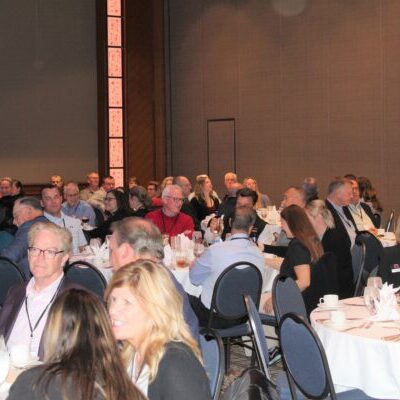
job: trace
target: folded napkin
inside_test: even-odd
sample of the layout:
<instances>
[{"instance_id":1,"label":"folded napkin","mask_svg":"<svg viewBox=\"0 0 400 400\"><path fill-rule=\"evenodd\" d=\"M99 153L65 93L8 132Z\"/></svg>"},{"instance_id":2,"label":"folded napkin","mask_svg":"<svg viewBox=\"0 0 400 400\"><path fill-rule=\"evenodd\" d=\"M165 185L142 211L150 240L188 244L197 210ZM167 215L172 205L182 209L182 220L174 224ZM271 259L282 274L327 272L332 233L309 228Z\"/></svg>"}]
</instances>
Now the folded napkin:
<instances>
[{"instance_id":1,"label":"folded napkin","mask_svg":"<svg viewBox=\"0 0 400 400\"><path fill-rule=\"evenodd\" d=\"M272 210L268 212L267 221L270 224L278 224L280 221L280 213L277 211L275 206L273 206Z\"/></svg>"},{"instance_id":2,"label":"folded napkin","mask_svg":"<svg viewBox=\"0 0 400 400\"><path fill-rule=\"evenodd\" d=\"M98 243L94 244L92 244L89 246L91 253L96 257L94 258L105 259L109 259L109 249L107 243L103 243L100 247Z\"/></svg>"},{"instance_id":3,"label":"folded napkin","mask_svg":"<svg viewBox=\"0 0 400 400\"><path fill-rule=\"evenodd\" d=\"M400 288L393 288L392 284L388 285L386 282L379 291L379 299L374 299L374 303L376 311L376 315L372 316L370 320L379 321L396 320L400 320L400 316L397 305L397 300L395 294Z\"/></svg>"},{"instance_id":4,"label":"folded napkin","mask_svg":"<svg viewBox=\"0 0 400 400\"><path fill-rule=\"evenodd\" d=\"M173 252L170 245L169 244L165 246L164 247L164 257L163 261L165 266L169 267L172 265L173 259Z\"/></svg>"}]
</instances>

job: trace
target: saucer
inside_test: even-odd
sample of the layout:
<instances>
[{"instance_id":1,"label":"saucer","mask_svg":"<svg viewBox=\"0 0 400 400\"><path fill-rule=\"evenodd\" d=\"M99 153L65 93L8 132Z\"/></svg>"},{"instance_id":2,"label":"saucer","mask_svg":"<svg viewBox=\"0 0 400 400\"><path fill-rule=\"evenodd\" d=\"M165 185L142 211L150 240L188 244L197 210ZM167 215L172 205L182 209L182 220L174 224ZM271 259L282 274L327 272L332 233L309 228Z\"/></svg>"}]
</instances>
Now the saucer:
<instances>
[{"instance_id":1,"label":"saucer","mask_svg":"<svg viewBox=\"0 0 400 400\"><path fill-rule=\"evenodd\" d=\"M325 305L324 303L320 303L316 306L322 310L331 311L337 310L341 310L341 309L345 308L345 305L338 303L337 305L333 306Z\"/></svg>"}]
</instances>

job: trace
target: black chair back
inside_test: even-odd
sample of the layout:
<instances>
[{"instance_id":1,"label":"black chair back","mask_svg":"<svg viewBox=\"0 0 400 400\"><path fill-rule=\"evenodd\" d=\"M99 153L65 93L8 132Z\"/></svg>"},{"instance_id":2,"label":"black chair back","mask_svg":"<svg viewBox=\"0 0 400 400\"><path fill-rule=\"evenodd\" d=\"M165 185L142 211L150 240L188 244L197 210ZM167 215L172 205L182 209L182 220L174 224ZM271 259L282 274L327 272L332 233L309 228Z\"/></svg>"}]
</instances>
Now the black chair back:
<instances>
[{"instance_id":1,"label":"black chair back","mask_svg":"<svg viewBox=\"0 0 400 400\"><path fill-rule=\"evenodd\" d=\"M275 279L273 284L272 293L273 305L274 309L274 313L279 324L280 319L286 314L292 312L300 315L307 320L307 313L303 298L301 293L295 281L291 278L281 274L279 274Z\"/></svg>"},{"instance_id":2,"label":"black chair back","mask_svg":"<svg viewBox=\"0 0 400 400\"><path fill-rule=\"evenodd\" d=\"M257 308L249 295L244 296L244 300L248 315L250 326L253 334L254 342L254 348L256 352L257 357L259 366L263 373L270 379L271 379L270 371L268 365L269 359L268 346L266 340L264 331L260 317Z\"/></svg>"},{"instance_id":3,"label":"black chair back","mask_svg":"<svg viewBox=\"0 0 400 400\"><path fill-rule=\"evenodd\" d=\"M339 294L339 290L337 270L337 260L335 255L331 252L327 252L316 262L311 265L311 282L309 287L302 294L306 308L307 314L308 315L317 307L320 298L327 294Z\"/></svg>"},{"instance_id":4,"label":"black chair back","mask_svg":"<svg viewBox=\"0 0 400 400\"><path fill-rule=\"evenodd\" d=\"M26 281L24 275L17 265L15 264L9 259L5 257L0 257L0 306L2 307L4 303L7 294L10 288L15 285Z\"/></svg>"},{"instance_id":5,"label":"black chair back","mask_svg":"<svg viewBox=\"0 0 400 400\"><path fill-rule=\"evenodd\" d=\"M364 287L367 285L368 276L376 276L378 272L379 266L383 257L383 247L380 241L371 233L367 231L362 231L357 234L355 241L355 245L361 246L362 254L359 269L357 272L357 278L354 296L358 296L362 295Z\"/></svg>"},{"instance_id":6,"label":"black chair back","mask_svg":"<svg viewBox=\"0 0 400 400\"><path fill-rule=\"evenodd\" d=\"M250 295L255 304L259 304L262 286L262 278L261 273L255 265L249 262L236 262L225 269L216 281L212 297L210 317L208 327L212 327L212 319L215 312L220 317L229 320L237 320L247 317L247 312L243 300L243 295Z\"/></svg>"},{"instance_id":7,"label":"black chair back","mask_svg":"<svg viewBox=\"0 0 400 400\"><path fill-rule=\"evenodd\" d=\"M336 397L328 364L323 347L318 337L308 322L298 315L292 313L288 313L280 320L280 344L283 358L286 368L296 385L307 398L318 399L326 398L329 393L331 394L331 399L336 399Z\"/></svg>"},{"instance_id":8,"label":"black chair back","mask_svg":"<svg viewBox=\"0 0 400 400\"><path fill-rule=\"evenodd\" d=\"M210 381L210 387L212 396L212 400L217 400L219 397L225 373L225 365L224 361L225 359L223 342L219 334L214 329L203 328L200 333L200 346L203 358L204 366L208 377Z\"/></svg>"},{"instance_id":9,"label":"black chair back","mask_svg":"<svg viewBox=\"0 0 400 400\"><path fill-rule=\"evenodd\" d=\"M387 282L388 284L392 284L396 287L400 286L400 272L395 272L400 270L400 245L395 245L383 249L383 258L378 269L378 274L382 279L383 282Z\"/></svg>"},{"instance_id":10,"label":"black chair back","mask_svg":"<svg viewBox=\"0 0 400 400\"><path fill-rule=\"evenodd\" d=\"M102 300L107 283L103 275L96 267L89 263L85 261L77 261L70 264L65 267L65 274L71 282L76 283L86 288L90 291L98 296L99 296Z\"/></svg>"}]
</instances>

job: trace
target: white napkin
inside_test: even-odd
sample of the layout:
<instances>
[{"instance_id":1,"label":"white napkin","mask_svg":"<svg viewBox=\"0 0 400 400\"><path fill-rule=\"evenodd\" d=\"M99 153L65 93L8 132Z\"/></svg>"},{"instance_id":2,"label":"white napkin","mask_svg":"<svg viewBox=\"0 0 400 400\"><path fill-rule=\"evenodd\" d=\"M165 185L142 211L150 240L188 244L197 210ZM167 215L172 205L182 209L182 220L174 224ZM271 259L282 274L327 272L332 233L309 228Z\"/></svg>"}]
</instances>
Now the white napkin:
<instances>
[{"instance_id":1,"label":"white napkin","mask_svg":"<svg viewBox=\"0 0 400 400\"><path fill-rule=\"evenodd\" d=\"M207 230L208 224L211 218L217 217L215 213L213 213L207 216L201 221L200 226L202 231L205 232Z\"/></svg>"},{"instance_id":2,"label":"white napkin","mask_svg":"<svg viewBox=\"0 0 400 400\"><path fill-rule=\"evenodd\" d=\"M95 258L104 259L109 259L109 249L107 243L103 243L100 247L98 244L93 244L89 246L90 248L90 250L95 257Z\"/></svg>"},{"instance_id":3,"label":"white napkin","mask_svg":"<svg viewBox=\"0 0 400 400\"><path fill-rule=\"evenodd\" d=\"M275 206L274 205L272 209L269 213L268 211L267 222L270 224L278 224L280 221L280 213L277 211Z\"/></svg>"},{"instance_id":4,"label":"white napkin","mask_svg":"<svg viewBox=\"0 0 400 400\"><path fill-rule=\"evenodd\" d=\"M180 242L181 250L188 251L193 251L194 247L194 242L188 237L184 234L183 233L178 235L179 239L180 237Z\"/></svg>"},{"instance_id":5,"label":"white napkin","mask_svg":"<svg viewBox=\"0 0 400 400\"><path fill-rule=\"evenodd\" d=\"M377 321L400 320L400 315L398 311L397 304L397 300L395 294L400 288L393 288L392 284L388 285L386 282L379 291L379 300L375 300L375 304L376 314L370 319Z\"/></svg>"},{"instance_id":6,"label":"white napkin","mask_svg":"<svg viewBox=\"0 0 400 400\"><path fill-rule=\"evenodd\" d=\"M172 265L173 259L173 253L170 245L169 244L165 246L164 247L164 260L163 258L164 264L165 266L169 267Z\"/></svg>"}]
</instances>

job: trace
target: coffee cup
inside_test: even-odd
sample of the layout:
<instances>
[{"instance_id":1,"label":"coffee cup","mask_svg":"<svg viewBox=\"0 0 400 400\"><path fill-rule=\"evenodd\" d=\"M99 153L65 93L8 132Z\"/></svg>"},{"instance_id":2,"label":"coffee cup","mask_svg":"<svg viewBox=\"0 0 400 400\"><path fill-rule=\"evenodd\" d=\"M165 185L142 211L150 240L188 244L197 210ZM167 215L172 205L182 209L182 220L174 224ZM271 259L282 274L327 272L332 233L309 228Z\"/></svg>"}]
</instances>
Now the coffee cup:
<instances>
[{"instance_id":1,"label":"coffee cup","mask_svg":"<svg viewBox=\"0 0 400 400\"><path fill-rule=\"evenodd\" d=\"M30 349L28 345L24 345L20 344L22 345L15 345L11 347L10 352L10 356L11 362L14 366L19 367L25 366L29 362L30 358Z\"/></svg>"},{"instance_id":2,"label":"coffee cup","mask_svg":"<svg viewBox=\"0 0 400 400\"><path fill-rule=\"evenodd\" d=\"M333 325L337 325L339 326L344 324L346 320L346 316L344 311L340 311L338 310L336 311L332 311L330 314L330 320L332 324Z\"/></svg>"},{"instance_id":3,"label":"coffee cup","mask_svg":"<svg viewBox=\"0 0 400 400\"><path fill-rule=\"evenodd\" d=\"M377 232L378 236L384 236L385 234L385 229L381 228L377 229Z\"/></svg>"},{"instance_id":4,"label":"coffee cup","mask_svg":"<svg viewBox=\"0 0 400 400\"><path fill-rule=\"evenodd\" d=\"M338 301L339 301L338 295L332 294L327 294L329 295L324 295L324 297L319 299L320 304L325 306L328 307L334 307L338 305Z\"/></svg>"}]
</instances>

